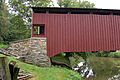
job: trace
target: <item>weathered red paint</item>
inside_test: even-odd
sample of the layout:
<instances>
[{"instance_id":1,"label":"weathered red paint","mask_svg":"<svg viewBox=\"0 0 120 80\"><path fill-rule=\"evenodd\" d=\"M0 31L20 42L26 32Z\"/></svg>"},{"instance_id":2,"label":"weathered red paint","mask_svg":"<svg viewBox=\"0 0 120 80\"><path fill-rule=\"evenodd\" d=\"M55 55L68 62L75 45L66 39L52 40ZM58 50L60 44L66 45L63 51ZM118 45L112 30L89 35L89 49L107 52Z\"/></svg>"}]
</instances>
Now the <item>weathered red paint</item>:
<instances>
[{"instance_id":1,"label":"weathered red paint","mask_svg":"<svg viewBox=\"0 0 120 80\"><path fill-rule=\"evenodd\" d=\"M47 39L47 48L48 56L53 56L61 52L83 52L100 51L105 51L116 50L120 50L120 16L118 15L105 15L87 14L60 14L38 13L33 13L33 20L32 24L45 24L45 36ZM33 35L32 35L33 37L35 36Z\"/></svg>"}]
</instances>

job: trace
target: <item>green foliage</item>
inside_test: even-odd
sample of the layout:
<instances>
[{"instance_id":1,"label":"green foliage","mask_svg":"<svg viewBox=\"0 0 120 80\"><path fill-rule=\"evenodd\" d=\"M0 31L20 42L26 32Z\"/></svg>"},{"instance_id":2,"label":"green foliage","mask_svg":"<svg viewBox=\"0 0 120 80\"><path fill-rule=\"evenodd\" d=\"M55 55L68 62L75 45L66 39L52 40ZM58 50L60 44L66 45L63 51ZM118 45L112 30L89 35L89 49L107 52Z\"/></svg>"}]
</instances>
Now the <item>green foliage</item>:
<instances>
[{"instance_id":1,"label":"green foliage","mask_svg":"<svg viewBox=\"0 0 120 80\"><path fill-rule=\"evenodd\" d=\"M3 48L7 48L9 46L6 44L0 43L0 49Z\"/></svg>"},{"instance_id":2,"label":"green foliage","mask_svg":"<svg viewBox=\"0 0 120 80\"><path fill-rule=\"evenodd\" d=\"M51 56L51 60L55 62L67 64L67 65L71 66L70 63L70 62L69 58L62 55L57 55L52 57Z\"/></svg>"},{"instance_id":3,"label":"green foliage","mask_svg":"<svg viewBox=\"0 0 120 80\"><path fill-rule=\"evenodd\" d=\"M110 52L109 57L118 58L120 58L120 52Z\"/></svg>"},{"instance_id":4,"label":"green foliage","mask_svg":"<svg viewBox=\"0 0 120 80\"><path fill-rule=\"evenodd\" d=\"M97 57L108 57L110 53L110 51L101 51L94 53Z\"/></svg>"},{"instance_id":5,"label":"green foliage","mask_svg":"<svg viewBox=\"0 0 120 80\"><path fill-rule=\"evenodd\" d=\"M0 3L0 41L1 43L4 39L5 41L5 39L7 32L7 24L8 26L7 19L7 7L4 0L1 0Z\"/></svg>"},{"instance_id":6,"label":"green foliage","mask_svg":"<svg viewBox=\"0 0 120 80\"><path fill-rule=\"evenodd\" d=\"M89 52L82 52L78 53L75 53L80 56L87 62L87 58L91 55L93 55Z\"/></svg>"},{"instance_id":7,"label":"green foliage","mask_svg":"<svg viewBox=\"0 0 120 80\"><path fill-rule=\"evenodd\" d=\"M11 12L10 13L14 14L22 18L24 22L25 25L27 25L31 26L31 20L32 12L31 7L35 6L40 7L44 7L51 6L52 0L9 0L9 3Z\"/></svg>"},{"instance_id":8,"label":"green foliage","mask_svg":"<svg viewBox=\"0 0 120 80\"><path fill-rule=\"evenodd\" d=\"M65 7L66 8L70 7L75 8L94 8L95 6L95 4L93 3L88 2L90 1L84 1L78 0L80 1L76 0L57 0L57 4L61 7Z\"/></svg>"},{"instance_id":9,"label":"green foliage","mask_svg":"<svg viewBox=\"0 0 120 80\"><path fill-rule=\"evenodd\" d=\"M32 29L28 28L27 27L24 23L23 19L19 16L13 15L9 15L9 28L8 26L9 32L8 31L7 41L21 40L22 39L29 38L31 34L31 30Z\"/></svg>"},{"instance_id":10,"label":"green foliage","mask_svg":"<svg viewBox=\"0 0 120 80\"><path fill-rule=\"evenodd\" d=\"M80 75L72 72L73 71L71 71L65 80L81 80Z\"/></svg>"},{"instance_id":11,"label":"green foliage","mask_svg":"<svg viewBox=\"0 0 120 80\"><path fill-rule=\"evenodd\" d=\"M9 24L7 30L8 28L8 32L5 38L5 41L9 42L12 41L19 40L23 39L30 38L31 34L31 29L30 29L32 24L31 23L32 11L30 7L37 6L41 7L45 6L43 7L47 6L51 6L52 1L50 0L9 0L9 14L8 18L9 20Z\"/></svg>"},{"instance_id":12,"label":"green foliage","mask_svg":"<svg viewBox=\"0 0 120 80\"><path fill-rule=\"evenodd\" d=\"M92 80L106 80L111 77L119 73L119 68L118 67L120 64L120 59L119 58L115 58L103 57L97 57L93 56L95 57L91 56L91 58L90 56L88 60L91 67L95 73L96 75L96 77L93 77Z\"/></svg>"},{"instance_id":13,"label":"green foliage","mask_svg":"<svg viewBox=\"0 0 120 80\"><path fill-rule=\"evenodd\" d=\"M63 57L67 56L65 55L67 54L63 52L59 54L57 54Z\"/></svg>"},{"instance_id":14,"label":"green foliage","mask_svg":"<svg viewBox=\"0 0 120 80\"><path fill-rule=\"evenodd\" d=\"M80 1L79 3L79 7L82 8L94 8L95 6L95 4L93 3L88 2L90 1Z\"/></svg>"},{"instance_id":15,"label":"green foliage","mask_svg":"<svg viewBox=\"0 0 120 80\"><path fill-rule=\"evenodd\" d=\"M54 6L52 0L32 0L31 4L34 6L41 7L49 7L47 6L51 7L49 6Z\"/></svg>"},{"instance_id":16,"label":"green foliage","mask_svg":"<svg viewBox=\"0 0 120 80\"><path fill-rule=\"evenodd\" d=\"M101 52L92 53L92 57L94 54L94 56L99 57L111 57L116 58L120 58L120 52L116 52L104 51L99 51Z\"/></svg>"}]
</instances>

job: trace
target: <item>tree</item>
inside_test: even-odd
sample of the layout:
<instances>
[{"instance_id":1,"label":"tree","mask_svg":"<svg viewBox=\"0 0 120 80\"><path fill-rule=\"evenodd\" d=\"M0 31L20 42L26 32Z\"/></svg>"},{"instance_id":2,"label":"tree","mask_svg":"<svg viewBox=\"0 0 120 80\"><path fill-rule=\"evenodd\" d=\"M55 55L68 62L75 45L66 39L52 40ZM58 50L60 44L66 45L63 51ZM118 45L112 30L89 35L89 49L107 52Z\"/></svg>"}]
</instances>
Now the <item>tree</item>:
<instances>
[{"instance_id":1,"label":"tree","mask_svg":"<svg viewBox=\"0 0 120 80\"><path fill-rule=\"evenodd\" d=\"M77 8L91 8L95 7L95 4L93 3L88 2L90 1L84 1L78 0L80 1L76 0L57 0L57 4L61 7L70 8L68 7Z\"/></svg>"},{"instance_id":2,"label":"tree","mask_svg":"<svg viewBox=\"0 0 120 80\"><path fill-rule=\"evenodd\" d=\"M4 0L0 0L0 42L3 42L5 39L7 32L7 7Z\"/></svg>"},{"instance_id":3,"label":"tree","mask_svg":"<svg viewBox=\"0 0 120 80\"><path fill-rule=\"evenodd\" d=\"M8 28L9 30L8 34L7 39L8 42L18 40L29 38L31 34L30 35L31 31L30 28L29 28L24 24L24 20L19 16L15 16L14 14L10 14L9 17L9 24Z\"/></svg>"},{"instance_id":4,"label":"tree","mask_svg":"<svg viewBox=\"0 0 120 80\"><path fill-rule=\"evenodd\" d=\"M9 0L10 9L9 7L10 11L10 13L15 14L15 16L19 16L23 19L25 23L23 24L30 26L31 26L31 18L32 12L31 7L36 7L34 6L39 7L45 7L53 5L52 4L52 0Z\"/></svg>"},{"instance_id":5,"label":"tree","mask_svg":"<svg viewBox=\"0 0 120 80\"><path fill-rule=\"evenodd\" d=\"M52 1L50 0L9 0L9 18L8 16L9 22L9 32L7 38L8 41L20 40L21 39L29 38L31 34L31 29L30 31L31 27L32 11L31 7L36 6L43 7L50 6L52 5Z\"/></svg>"}]
</instances>

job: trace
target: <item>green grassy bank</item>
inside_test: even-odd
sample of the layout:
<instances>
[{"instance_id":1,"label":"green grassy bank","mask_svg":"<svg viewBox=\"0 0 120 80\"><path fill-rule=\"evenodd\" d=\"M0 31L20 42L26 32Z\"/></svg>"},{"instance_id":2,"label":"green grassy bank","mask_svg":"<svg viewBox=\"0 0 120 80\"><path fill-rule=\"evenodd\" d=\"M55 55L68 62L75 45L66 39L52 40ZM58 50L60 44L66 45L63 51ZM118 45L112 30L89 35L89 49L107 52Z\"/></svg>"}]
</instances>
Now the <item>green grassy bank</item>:
<instances>
[{"instance_id":1,"label":"green grassy bank","mask_svg":"<svg viewBox=\"0 0 120 80\"><path fill-rule=\"evenodd\" d=\"M66 68L58 67L59 66L54 66L46 68L38 67L33 65L27 64L23 62L21 62L17 60L13 57L8 57L9 61L11 61L12 60L17 62L17 64L20 68L21 69L32 74L33 76L33 78L29 80L81 80L80 77L81 76L77 73L73 71ZM5 56L1 54L0 54L0 56Z\"/></svg>"},{"instance_id":2,"label":"green grassy bank","mask_svg":"<svg viewBox=\"0 0 120 80\"><path fill-rule=\"evenodd\" d=\"M0 44L0 49L3 48L7 48L9 46L1 43Z\"/></svg>"}]
</instances>

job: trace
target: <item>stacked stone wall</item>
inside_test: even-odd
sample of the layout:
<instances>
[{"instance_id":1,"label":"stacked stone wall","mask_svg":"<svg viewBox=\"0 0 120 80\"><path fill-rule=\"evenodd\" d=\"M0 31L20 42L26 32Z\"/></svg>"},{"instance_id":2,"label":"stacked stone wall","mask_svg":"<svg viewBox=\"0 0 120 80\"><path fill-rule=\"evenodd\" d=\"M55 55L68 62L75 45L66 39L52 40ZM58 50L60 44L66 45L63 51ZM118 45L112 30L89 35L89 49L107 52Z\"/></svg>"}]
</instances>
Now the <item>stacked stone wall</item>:
<instances>
[{"instance_id":1,"label":"stacked stone wall","mask_svg":"<svg viewBox=\"0 0 120 80\"><path fill-rule=\"evenodd\" d=\"M8 50L9 50L9 54L13 55L14 56L23 56L27 55L30 49L30 39L26 39L22 40L16 41L10 43Z\"/></svg>"},{"instance_id":2,"label":"stacked stone wall","mask_svg":"<svg viewBox=\"0 0 120 80\"><path fill-rule=\"evenodd\" d=\"M5 51L3 52L17 57L18 57L23 61L27 63L33 64L39 66L44 66L42 67L46 66L46 67L51 65L51 63L49 57L47 56L46 41L48 39L44 38L32 37L34 38L30 38L28 39L22 40L11 42L9 48Z\"/></svg>"},{"instance_id":3,"label":"stacked stone wall","mask_svg":"<svg viewBox=\"0 0 120 80\"><path fill-rule=\"evenodd\" d=\"M46 38L31 38L30 41L30 45L29 49L30 47L29 51L30 49L29 56L28 54L25 61L28 63L35 62L32 64L40 66L50 66L51 65L49 57L47 55L46 40Z\"/></svg>"}]
</instances>

